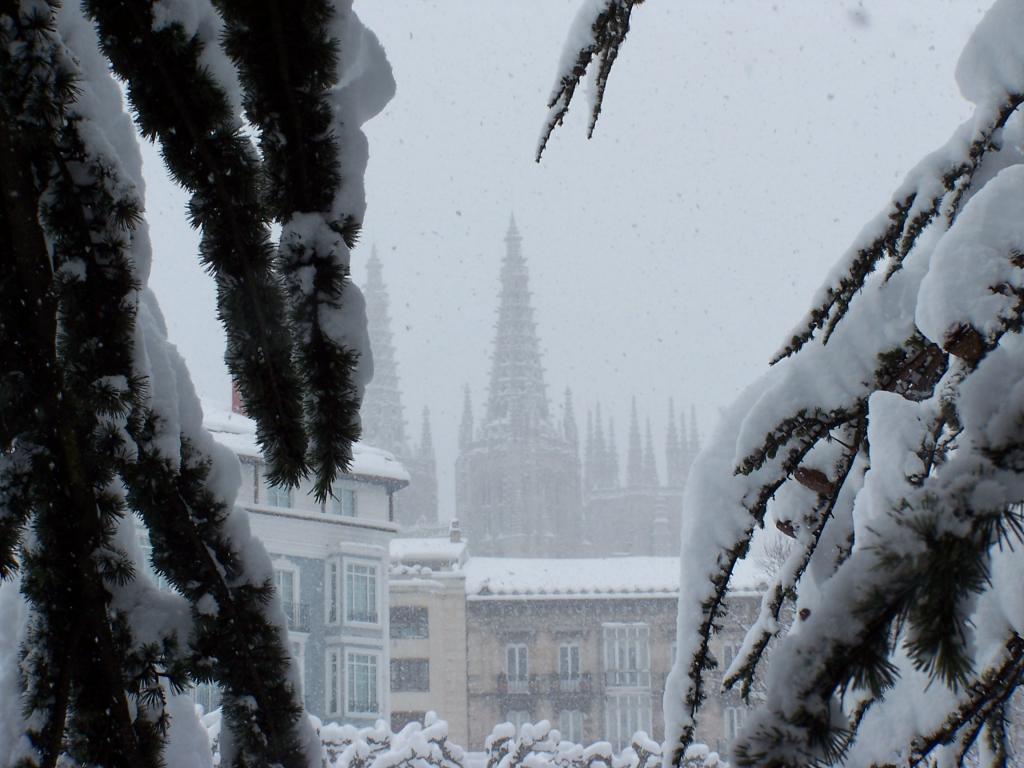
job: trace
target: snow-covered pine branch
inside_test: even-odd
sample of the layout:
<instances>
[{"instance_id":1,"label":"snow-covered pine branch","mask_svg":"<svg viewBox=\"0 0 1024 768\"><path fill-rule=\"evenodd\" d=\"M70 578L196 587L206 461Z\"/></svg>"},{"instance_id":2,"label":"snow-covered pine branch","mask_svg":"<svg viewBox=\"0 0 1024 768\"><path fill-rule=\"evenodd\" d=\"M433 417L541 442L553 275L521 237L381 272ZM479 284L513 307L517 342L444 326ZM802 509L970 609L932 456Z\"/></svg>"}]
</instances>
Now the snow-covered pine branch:
<instances>
[{"instance_id":1,"label":"snow-covered pine branch","mask_svg":"<svg viewBox=\"0 0 1024 768\"><path fill-rule=\"evenodd\" d=\"M591 137L599 118L609 75L630 27L630 18L634 7L644 0L583 0L565 40L556 76L556 80L547 104L549 111L539 138L535 158L539 162L555 128L561 125L569 109L577 88L596 58L596 70L591 71L592 82L586 92L590 114L587 136Z\"/></svg>"},{"instance_id":2,"label":"snow-covered pine branch","mask_svg":"<svg viewBox=\"0 0 1024 768\"><path fill-rule=\"evenodd\" d=\"M209 4L199 0L177 3L141 3L128 0L90 0L85 7L99 29L103 50L118 76L125 80L128 98L144 136L159 142L168 172L190 193L189 214L193 225L201 229L200 256L217 283L218 312L227 333L226 363L257 426L257 437L273 480L294 486L306 471L306 436L302 427L302 391L286 321L285 300L274 270L274 249L270 239L269 216L260 192L261 161L244 133L234 106L239 97L230 90L236 83L221 66L209 66L219 24Z\"/></svg>"},{"instance_id":3,"label":"snow-covered pine branch","mask_svg":"<svg viewBox=\"0 0 1024 768\"><path fill-rule=\"evenodd\" d=\"M277 481L294 483L306 470L301 398L261 193L262 161L240 130L237 76L217 45L220 20L206 1L127 3L109 0L86 3L87 22L77 4L5 0L0 5L0 225L8 234L8 270L0 284L0 347L5 363L0 386L0 573L19 581L0 584L5 604L18 582L26 601L23 624L4 634L2 697L24 700L25 712L2 728L3 763L52 768L62 761L127 768L196 765L198 724L180 689L193 682L216 682L224 691L226 725L220 741L225 765L271 764L307 768L318 761L316 735L303 715L269 558L233 501L240 481L237 460L203 431L201 410L183 362L171 345L155 297L146 287L152 253L144 220L141 158L110 65L125 77L143 131L160 140L170 171L193 193L189 211L203 229L202 256L214 273L229 340L229 361L261 426L261 441ZM145 522L153 549L153 565L179 593L158 595L139 573L132 510ZM342 83L349 115L373 115L388 95L364 88L373 67ZM366 145L354 140L344 163L361 175Z\"/></svg>"},{"instance_id":4,"label":"snow-covered pine branch","mask_svg":"<svg viewBox=\"0 0 1024 768\"><path fill-rule=\"evenodd\" d=\"M769 520L797 540L725 682L749 685L767 642L779 632L778 614L788 592L796 592L795 626L773 649L764 707L749 719L734 750L741 765L800 766L808 764L883 765L931 760L938 750L958 765L974 743L997 755L1006 750L1001 711L1020 682L1019 649L1024 630L1022 534L1024 378L1024 167L1017 149L1024 141L1024 122L1017 111L1024 93L1024 3L1000 0L982 21L961 58L957 74L962 93L976 104L975 116L912 172L887 211L869 225L833 271L807 323L769 370L729 409L693 469L684 500L682 577L677 660L666 689L667 745L677 766L695 730L706 672L714 663L709 647L733 567L748 549L755 528Z\"/></svg>"},{"instance_id":5,"label":"snow-covered pine branch","mask_svg":"<svg viewBox=\"0 0 1024 768\"><path fill-rule=\"evenodd\" d=\"M254 3L244 0L216 0L225 21L225 47L240 71L246 115L259 132L267 179L266 200L272 217L283 226L278 258L288 294L296 344L296 355L304 386L304 416L310 439L309 460L315 474L314 494L321 502L331 495L333 480L351 463L351 444L360 437L359 408L364 387L372 376L372 361L366 329L365 306L360 290L349 280L349 252L356 244L365 207L362 178L368 155L360 126L381 108L394 93L394 83L381 47L374 36L362 26L348 2Z\"/></svg>"}]
</instances>

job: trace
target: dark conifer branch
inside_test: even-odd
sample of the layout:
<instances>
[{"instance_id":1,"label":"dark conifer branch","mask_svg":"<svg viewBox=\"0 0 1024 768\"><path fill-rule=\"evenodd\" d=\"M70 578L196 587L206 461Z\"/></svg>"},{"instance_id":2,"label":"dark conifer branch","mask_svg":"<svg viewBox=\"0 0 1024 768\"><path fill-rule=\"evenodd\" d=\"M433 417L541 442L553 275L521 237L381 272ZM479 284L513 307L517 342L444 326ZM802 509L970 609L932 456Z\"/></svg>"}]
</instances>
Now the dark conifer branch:
<instances>
[{"instance_id":1,"label":"dark conifer branch","mask_svg":"<svg viewBox=\"0 0 1024 768\"><path fill-rule=\"evenodd\" d=\"M836 477L830 492L819 493L817 506L806 515L805 521L810 527L810 534L798 537L798 543L784 565L778 572L762 598L760 614L771 618L775 629L771 630L762 622L758 622L760 629L750 631L743 644L750 649L736 664L734 673L725 677L722 684L724 689L732 688L737 682L742 682L741 695L745 700L749 697L758 667L770 641L780 630L778 624L785 601L792 596L809 563L828 524L833 518L833 513L841 495L847 478L861 452L866 430L864 413L854 423L850 444L836 467ZM796 563L791 569L790 562Z\"/></svg>"},{"instance_id":2,"label":"dark conifer branch","mask_svg":"<svg viewBox=\"0 0 1024 768\"><path fill-rule=\"evenodd\" d=\"M138 510L150 532L154 567L192 604L195 633L192 641L189 671L195 681L216 683L224 690L224 716L240 747L236 766L279 763L287 768L305 768L308 764L297 728L302 711L296 692L286 683L289 655L276 624L267 618L265 607L272 593L271 583L253 584L246 577L241 558L223 529L230 512L206 486L210 460L198 453L186 436L182 435L180 469L175 469L160 453L155 442L161 428L159 419L143 408L133 415L130 430L138 448L137 459L125 463L122 472L129 489L129 502ZM198 609L199 601L213 597L218 610L214 617ZM246 699L258 702L255 711L245 704Z\"/></svg>"},{"instance_id":3,"label":"dark conifer branch","mask_svg":"<svg viewBox=\"0 0 1024 768\"><path fill-rule=\"evenodd\" d=\"M539 163L555 128L562 125L578 86L596 57L598 62L595 77L595 92L588 124L587 138L591 138L600 114L609 75L618 55L619 50L630 29L630 17L634 7L644 0L605 0L603 7L599 9L592 20L578 18L576 23L590 21L590 41L576 52L575 59L567 69L558 73L558 81L548 101L549 114L544 124L534 160Z\"/></svg>"},{"instance_id":4,"label":"dark conifer branch","mask_svg":"<svg viewBox=\"0 0 1024 768\"><path fill-rule=\"evenodd\" d=\"M343 149L329 92L338 80L339 55L332 4L318 0L283 5L276 1L221 0L217 4L226 21L225 48L238 67L245 93L244 104L250 121L260 129L260 145L266 164L266 198L270 211L283 228L279 254L297 340L296 357L305 389L305 419L311 442L309 460L315 473L314 494L322 502L331 494L334 478L350 466L353 442L359 439L360 392L355 380L359 351L348 346L338 334L349 281L348 254L358 233L359 223L350 213L335 208L344 183L340 171Z\"/></svg>"},{"instance_id":5,"label":"dark conifer branch","mask_svg":"<svg viewBox=\"0 0 1024 768\"><path fill-rule=\"evenodd\" d=\"M85 5L99 27L101 43L117 74L127 82L129 99L144 135L160 142L164 160L173 177L192 194L188 209L193 222L202 232L200 255L217 282L218 313L227 333L226 361L246 403L247 413L257 422L257 438L267 462L272 481L294 486L306 472L306 441L301 418L301 389L287 326L282 291L274 271L274 250L269 237L268 217L260 192L260 163L231 108L228 95L199 60L204 44L195 36L188 36L177 23L155 29L151 5L127 0L91 0Z\"/></svg>"}]
</instances>

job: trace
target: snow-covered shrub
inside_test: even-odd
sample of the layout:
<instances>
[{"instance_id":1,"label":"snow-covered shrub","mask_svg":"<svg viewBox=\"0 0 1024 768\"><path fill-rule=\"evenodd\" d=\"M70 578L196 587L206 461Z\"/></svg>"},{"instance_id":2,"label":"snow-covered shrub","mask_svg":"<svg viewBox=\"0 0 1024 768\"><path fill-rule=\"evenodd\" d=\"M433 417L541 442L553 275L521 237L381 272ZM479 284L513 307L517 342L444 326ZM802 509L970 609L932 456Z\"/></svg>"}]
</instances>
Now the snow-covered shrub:
<instances>
[{"instance_id":1,"label":"snow-covered shrub","mask_svg":"<svg viewBox=\"0 0 1024 768\"><path fill-rule=\"evenodd\" d=\"M361 728L333 723L322 723L317 717L308 717L320 740L323 768L464 768L464 751L461 747L450 742L448 738L448 724L433 712L427 712L423 722L410 722L396 733L391 731L382 719L373 726ZM208 732L215 765L220 765L219 741L221 730L221 716L219 709L202 717L202 722Z\"/></svg>"},{"instance_id":2,"label":"snow-covered shrub","mask_svg":"<svg viewBox=\"0 0 1024 768\"><path fill-rule=\"evenodd\" d=\"M635 733L629 746L616 755L609 741L598 741L586 746L562 739L559 730L551 728L549 721L543 720L536 723L524 723L517 732L511 723L503 723L496 726L484 742L488 768L660 768L662 764L661 745L642 731ZM727 764L703 744L694 744L686 753L685 768L730 768Z\"/></svg>"}]
</instances>

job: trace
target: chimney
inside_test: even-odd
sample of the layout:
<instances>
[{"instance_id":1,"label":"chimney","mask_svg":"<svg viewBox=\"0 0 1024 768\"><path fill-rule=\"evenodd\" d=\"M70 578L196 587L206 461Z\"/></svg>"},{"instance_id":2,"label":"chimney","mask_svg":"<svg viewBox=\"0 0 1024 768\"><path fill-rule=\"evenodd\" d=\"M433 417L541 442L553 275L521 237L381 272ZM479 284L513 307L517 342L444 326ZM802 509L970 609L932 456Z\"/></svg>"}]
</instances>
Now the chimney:
<instances>
[{"instance_id":1,"label":"chimney","mask_svg":"<svg viewBox=\"0 0 1024 768\"><path fill-rule=\"evenodd\" d=\"M458 519L452 519L449 528L449 538L451 543L461 543L461 531Z\"/></svg>"},{"instance_id":2,"label":"chimney","mask_svg":"<svg viewBox=\"0 0 1024 768\"><path fill-rule=\"evenodd\" d=\"M231 412L244 416L247 416L243 401L238 387L237 382L232 381L231 394Z\"/></svg>"}]
</instances>

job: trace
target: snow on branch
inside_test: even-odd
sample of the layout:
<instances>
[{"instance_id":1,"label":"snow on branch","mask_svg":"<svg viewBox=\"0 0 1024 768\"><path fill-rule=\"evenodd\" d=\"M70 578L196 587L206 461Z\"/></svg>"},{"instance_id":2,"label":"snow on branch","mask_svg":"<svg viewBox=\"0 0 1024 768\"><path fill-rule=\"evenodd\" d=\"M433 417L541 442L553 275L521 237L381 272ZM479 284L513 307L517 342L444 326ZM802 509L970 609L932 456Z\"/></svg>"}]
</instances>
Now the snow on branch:
<instances>
[{"instance_id":1,"label":"snow on branch","mask_svg":"<svg viewBox=\"0 0 1024 768\"><path fill-rule=\"evenodd\" d=\"M551 136L556 127L562 124L578 86L596 57L597 69L592 75L594 82L588 93L590 116L587 133L588 139L592 136L601 111L608 78L630 27L630 16L635 6L644 0L583 0L571 27L564 46L554 87L547 103L549 111L537 145L535 160L539 162Z\"/></svg>"},{"instance_id":2,"label":"snow on branch","mask_svg":"<svg viewBox=\"0 0 1024 768\"><path fill-rule=\"evenodd\" d=\"M734 747L739 765L883 765L927 762L939 748L950 765L963 765L968 751L980 743L992 755L1006 754L1002 711L1011 692L1021 685L1019 651L1024 622L1019 586L1024 575L1024 472L1024 226L1024 168L1018 148L1024 141L1024 45L1024 3L999 0L974 33L957 68L962 92L976 102L975 116L911 173L887 210L868 225L817 296L809 319L771 366L728 410L692 470L684 499L677 659L666 688L666 744L671 762L679 766L697 727L707 671L716 664L709 646L721 617L731 573L749 549L754 530L769 521L796 540L724 682L749 691L771 640L764 704L748 721ZM785 631L782 610L792 601L793 629Z\"/></svg>"}]
</instances>

